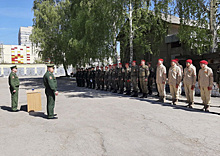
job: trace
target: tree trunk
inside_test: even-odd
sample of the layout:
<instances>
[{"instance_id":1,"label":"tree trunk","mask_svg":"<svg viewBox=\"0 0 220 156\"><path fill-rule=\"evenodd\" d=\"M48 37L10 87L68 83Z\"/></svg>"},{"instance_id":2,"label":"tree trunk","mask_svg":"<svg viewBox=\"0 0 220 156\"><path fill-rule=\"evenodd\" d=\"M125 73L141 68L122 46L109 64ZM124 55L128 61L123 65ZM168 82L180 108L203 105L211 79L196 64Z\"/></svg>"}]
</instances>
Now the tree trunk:
<instances>
[{"instance_id":1,"label":"tree trunk","mask_svg":"<svg viewBox=\"0 0 220 156\"><path fill-rule=\"evenodd\" d=\"M115 21L113 25L114 29L114 33L113 46L113 51L115 59L115 63L117 64L118 63L117 59L118 61L117 48L116 42L117 34L116 22Z\"/></svg>"},{"instance_id":2,"label":"tree trunk","mask_svg":"<svg viewBox=\"0 0 220 156\"><path fill-rule=\"evenodd\" d=\"M64 61L63 65L65 72L65 76L68 77L69 77L67 70L67 67Z\"/></svg>"},{"instance_id":3,"label":"tree trunk","mask_svg":"<svg viewBox=\"0 0 220 156\"><path fill-rule=\"evenodd\" d=\"M217 20L216 22L217 7L217 1L215 0L211 0L210 3L210 25L211 41L212 41L210 50L212 54L213 53L216 52L217 46L217 22L216 24Z\"/></svg>"},{"instance_id":4,"label":"tree trunk","mask_svg":"<svg viewBox=\"0 0 220 156\"><path fill-rule=\"evenodd\" d=\"M131 0L130 0L129 9L129 16L130 30L129 40L130 42L130 65L132 63L133 59L133 36L134 38L132 25L133 24L132 21L133 23L132 18L132 14L133 10Z\"/></svg>"}]
</instances>

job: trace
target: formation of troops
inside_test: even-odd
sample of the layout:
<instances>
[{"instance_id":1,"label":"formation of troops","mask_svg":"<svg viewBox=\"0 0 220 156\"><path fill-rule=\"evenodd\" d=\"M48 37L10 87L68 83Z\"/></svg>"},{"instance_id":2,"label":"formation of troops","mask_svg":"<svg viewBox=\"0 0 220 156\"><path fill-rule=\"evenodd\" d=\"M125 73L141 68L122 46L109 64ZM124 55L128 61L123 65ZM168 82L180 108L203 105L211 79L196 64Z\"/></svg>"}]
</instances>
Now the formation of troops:
<instances>
[{"instance_id":1,"label":"formation of troops","mask_svg":"<svg viewBox=\"0 0 220 156\"><path fill-rule=\"evenodd\" d=\"M182 65L179 64L179 60L175 59L171 60L171 65L167 74L166 68L163 63L165 61L162 59L158 59L157 67L155 71L149 62L147 64L145 60L141 60L141 64L138 66L136 61L133 61L131 67L126 62L123 67L122 63L101 67L97 66L96 69L93 67L86 69L78 68L76 74L77 87L85 87L100 90L110 91L114 93L129 95L132 97L138 97L139 93L143 95L139 98L146 98L152 94L152 86L155 78L156 88L158 93L159 99L158 101L164 103L166 99L166 84L170 85L169 86L172 99L172 105L178 105L179 96L181 95L182 87L183 84L187 101L187 107L193 108L194 103L195 87L197 78L201 94L201 98L204 104L203 111L209 112L211 92L213 85L213 73L212 69L208 66L208 62L205 60L200 61L200 66L201 68L197 76L196 72L196 68L193 64L191 59L186 60L186 67L183 69ZM217 72L217 83L219 86L220 72Z\"/></svg>"},{"instance_id":2,"label":"formation of troops","mask_svg":"<svg viewBox=\"0 0 220 156\"><path fill-rule=\"evenodd\" d=\"M186 65L185 69L178 63L178 59L171 60L171 65L167 74L166 68L163 63L165 61L162 59L158 59L157 67L155 71L152 67L150 62L146 64L145 60L141 60L141 64L138 66L134 60L132 64L131 68L127 62L123 67L122 63L107 66L99 68L99 66L86 69L81 68L77 70L76 76L77 86L80 87L85 87L100 90L110 91L114 93L129 95L133 97L138 97L138 93L141 92L142 94L141 98L146 98L152 94L152 86L155 78L157 91L158 91L159 100L157 101L164 103L166 99L166 92L165 88L167 82L169 85L170 91L172 98L172 104L175 105L177 104L179 97L181 93L181 84L183 84L187 101L187 107L193 108L195 91L195 85L198 76L198 83L200 90L201 94L201 98L204 104L203 111L209 112L211 92L213 85L213 73L212 69L208 66L208 62L204 60L200 61L200 66L201 68L197 76L195 67L191 59L186 60ZM45 92L47 99L47 111L48 119L57 119L56 114L54 114L55 98L58 94L57 87L57 82L56 78L53 74L54 70L54 65L50 63L47 67L47 71L43 77L43 81L45 88ZM16 65L11 67L11 72L8 78L8 82L10 87L11 99L11 110L17 113L18 101L18 97L19 87L20 83L17 74L17 69ZM217 72L217 82L218 88L220 83L220 65Z\"/></svg>"}]
</instances>

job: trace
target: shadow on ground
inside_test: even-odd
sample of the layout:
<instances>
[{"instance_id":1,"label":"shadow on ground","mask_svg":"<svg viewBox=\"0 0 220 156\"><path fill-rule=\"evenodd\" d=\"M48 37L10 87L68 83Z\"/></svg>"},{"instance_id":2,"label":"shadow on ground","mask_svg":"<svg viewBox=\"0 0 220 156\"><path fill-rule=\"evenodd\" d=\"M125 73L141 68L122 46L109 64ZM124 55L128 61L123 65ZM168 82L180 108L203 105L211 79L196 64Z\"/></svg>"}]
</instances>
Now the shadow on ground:
<instances>
[{"instance_id":1,"label":"shadow on ground","mask_svg":"<svg viewBox=\"0 0 220 156\"><path fill-rule=\"evenodd\" d=\"M69 94L65 96L68 98L72 98L76 97L85 98L100 98L116 96L120 98L123 97L127 97L131 99L135 99L141 101L145 101L152 104L156 104L167 107L171 107L174 109L181 109L185 111L195 112L202 113L209 113L219 115L219 113L215 112L204 112L199 109L193 108L193 109L185 107L186 106L176 105L172 105L167 101L171 101L168 98L166 103L157 102L157 101L152 99L152 100L148 98L148 99L135 98L127 96L123 94L112 93L107 91L103 91L99 90L91 89L83 87L77 87L74 79L63 77L59 77L57 78L58 86L58 91L61 93L67 93ZM20 80L25 87L32 89L30 88L40 89L44 88L43 83L43 79L41 78L22 78L24 79L20 79ZM45 114L43 113L31 113L30 115L37 117L41 117L45 118ZM203 106L203 104L199 103L195 103L195 105L198 105ZM185 102L185 100L180 100L180 102ZM151 97L153 96L148 96Z\"/></svg>"}]
</instances>

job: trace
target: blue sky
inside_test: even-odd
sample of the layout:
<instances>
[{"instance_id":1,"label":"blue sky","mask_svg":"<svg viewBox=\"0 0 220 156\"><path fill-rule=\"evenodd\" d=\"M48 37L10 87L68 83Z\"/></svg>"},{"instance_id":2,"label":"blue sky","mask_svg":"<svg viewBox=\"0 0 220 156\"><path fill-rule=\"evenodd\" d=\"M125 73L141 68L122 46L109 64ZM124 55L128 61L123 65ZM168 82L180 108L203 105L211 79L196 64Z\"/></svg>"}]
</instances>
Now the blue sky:
<instances>
[{"instance_id":1,"label":"blue sky","mask_svg":"<svg viewBox=\"0 0 220 156\"><path fill-rule=\"evenodd\" d=\"M18 43L18 36L19 28L22 26L32 26L33 24L32 20L33 18L33 13L32 9L33 3L34 0L0 0L0 43L6 44L10 44L17 45Z\"/></svg>"}]
</instances>

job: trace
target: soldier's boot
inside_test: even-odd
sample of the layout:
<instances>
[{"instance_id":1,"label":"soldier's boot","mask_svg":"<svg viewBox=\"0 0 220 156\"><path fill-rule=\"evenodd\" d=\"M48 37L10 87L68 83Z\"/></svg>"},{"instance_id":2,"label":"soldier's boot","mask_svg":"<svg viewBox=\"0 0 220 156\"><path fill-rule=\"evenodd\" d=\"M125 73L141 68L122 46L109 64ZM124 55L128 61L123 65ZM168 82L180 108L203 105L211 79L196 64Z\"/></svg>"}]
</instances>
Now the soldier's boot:
<instances>
[{"instance_id":1,"label":"soldier's boot","mask_svg":"<svg viewBox=\"0 0 220 156\"><path fill-rule=\"evenodd\" d=\"M188 106L189 108L193 108L193 103L191 102L189 102Z\"/></svg>"},{"instance_id":2,"label":"soldier's boot","mask_svg":"<svg viewBox=\"0 0 220 156\"><path fill-rule=\"evenodd\" d=\"M161 102L164 103L165 103L165 97L163 96L161 96Z\"/></svg>"},{"instance_id":3,"label":"soldier's boot","mask_svg":"<svg viewBox=\"0 0 220 156\"><path fill-rule=\"evenodd\" d=\"M118 94L123 94L123 90L121 89Z\"/></svg>"},{"instance_id":4,"label":"soldier's boot","mask_svg":"<svg viewBox=\"0 0 220 156\"><path fill-rule=\"evenodd\" d=\"M147 93L143 93L143 95L139 98L145 98L146 94Z\"/></svg>"},{"instance_id":5,"label":"soldier's boot","mask_svg":"<svg viewBox=\"0 0 220 156\"><path fill-rule=\"evenodd\" d=\"M177 105L178 101L179 100L175 99L174 98L173 105Z\"/></svg>"},{"instance_id":6,"label":"soldier's boot","mask_svg":"<svg viewBox=\"0 0 220 156\"><path fill-rule=\"evenodd\" d=\"M113 93L117 93L117 90L115 89L114 88Z\"/></svg>"},{"instance_id":7,"label":"soldier's boot","mask_svg":"<svg viewBox=\"0 0 220 156\"><path fill-rule=\"evenodd\" d=\"M159 96L159 100L156 101L158 102L162 102L162 96Z\"/></svg>"},{"instance_id":8,"label":"soldier's boot","mask_svg":"<svg viewBox=\"0 0 220 156\"><path fill-rule=\"evenodd\" d=\"M136 90L133 95L130 96L132 97L138 97L138 92Z\"/></svg>"},{"instance_id":9,"label":"soldier's boot","mask_svg":"<svg viewBox=\"0 0 220 156\"><path fill-rule=\"evenodd\" d=\"M130 90L126 90L126 94L124 95L131 95L131 91Z\"/></svg>"},{"instance_id":10,"label":"soldier's boot","mask_svg":"<svg viewBox=\"0 0 220 156\"><path fill-rule=\"evenodd\" d=\"M209 112L209 107L211 106L207 105L206 104L205 111L205 112Z\"/></svg>"}]
</instances>

